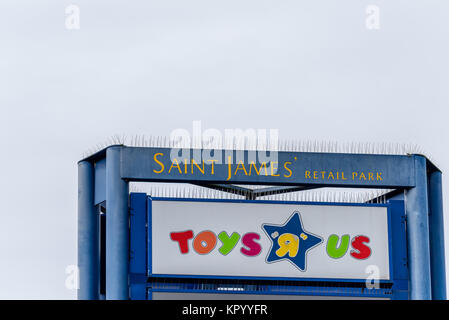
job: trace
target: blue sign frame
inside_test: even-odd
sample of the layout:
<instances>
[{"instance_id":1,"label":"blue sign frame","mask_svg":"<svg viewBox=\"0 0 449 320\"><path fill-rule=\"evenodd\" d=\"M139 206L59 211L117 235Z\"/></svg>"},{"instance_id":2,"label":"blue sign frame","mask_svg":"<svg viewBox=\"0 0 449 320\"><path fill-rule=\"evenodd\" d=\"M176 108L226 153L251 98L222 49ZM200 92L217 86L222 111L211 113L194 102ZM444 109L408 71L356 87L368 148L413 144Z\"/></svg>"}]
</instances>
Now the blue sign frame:
<instances>
[{"instance_id":1,"label":"blue sign frame","mask_svg":"<svg viewBox=\"0 0 449 320\"><path fill-rule=\"evenodd\" d=\"M195 288L188 284L189 280L196 279L206 281L212 279L219 280L239 280L241 286L245 287L245 281L256 280L271 281L273 284L264 284L264 291L253 290L249 287L242 291L228 291L225 293L265 294L315 295L373 297L395 299L408 299L409 290L408 279L405 222L405 213L404 202L399 200L392 200L385 204L366 204L344 203L313 202L275 201L247 200L199 199L173 198L154 198L142 193L131 193L130 200L130 294L131 299L151 299L151 292L171 292L224 293L216 289L200 290ZM255 277L210 276L200 275L176 275L152 274L152 258L149 252L151 245L151 227L152 201L216 202L252 203L315 205L380 207L386 207L388 217L390 280L380 280L379 284L385 284L385 288L375 289L366 289L359 287L366 280L354 279L306 278ZM283 290L277 281L296 283L304 283L295 290ZM303 285L314 282L328 282L340 285L330 288ZM152 280L159 280L166 279L166 284L172 279L178 279L177 284L165 285L152 283ZM357 287L344 284L357 283ZM178 281L185 278L185 282Z\"/></svg>"}]
</instances>

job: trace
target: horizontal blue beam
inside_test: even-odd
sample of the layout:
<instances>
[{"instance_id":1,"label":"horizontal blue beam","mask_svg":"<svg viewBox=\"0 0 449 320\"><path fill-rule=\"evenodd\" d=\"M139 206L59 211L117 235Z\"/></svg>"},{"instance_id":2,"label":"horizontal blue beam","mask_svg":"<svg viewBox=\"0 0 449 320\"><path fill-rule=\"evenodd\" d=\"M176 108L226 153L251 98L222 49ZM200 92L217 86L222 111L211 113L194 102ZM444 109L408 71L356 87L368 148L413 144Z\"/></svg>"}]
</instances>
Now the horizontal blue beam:
<instances>
[{"instance_id":1,"label":"horizontal blue beam","mask_svg":"<svg viewBox=\"0 0 449 320\"><path fill-rule=\"evenodd\" d=\"M254 193L256 197L258 197L275 194L280 194L299 191L314 189L316 187L290 186L286 186L288 187L282 186L276 186L274 187L267 187L254 190Z\"/></svg>"},{"instance_id":2,"label":"horizontal blue beam","mask_svg":"<svg viewBox=\"0 0 449 320\"><path fill-rule=\"evenodd\" d=\"M247 188L233 185L229 184L217 184L197 183L192 183L195 185L203 187L230 193L235 194L243 195L252 193L254 191L251 189Z\"/></svg>"},{"instance_id":3,"label":"horizontal blue beam","mask_svg":"<svg viewBox=\"0 0 449 320\"><path fill-rule=\"evenodd\" d=\"M231 151L215 150L212 154L210 150L187 149L188 153L183 155L169 156L174 149L162 148L122 147L121 158L121 177L130 181L176 182L197 183L224 183L241 184L310 186L384 188L413 187L415 182L413 156L323 153L278 152L277 157L263 157L256 151Z\"/></svg>"}]
</instances>

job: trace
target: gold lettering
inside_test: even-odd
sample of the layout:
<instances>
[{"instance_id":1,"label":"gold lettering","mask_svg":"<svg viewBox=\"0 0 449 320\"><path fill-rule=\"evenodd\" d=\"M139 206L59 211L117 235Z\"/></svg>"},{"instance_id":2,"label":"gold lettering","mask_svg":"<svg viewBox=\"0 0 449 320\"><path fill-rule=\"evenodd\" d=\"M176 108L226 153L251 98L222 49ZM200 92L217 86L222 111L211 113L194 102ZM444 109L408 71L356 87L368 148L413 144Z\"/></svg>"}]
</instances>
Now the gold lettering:
<instances>
[{"instance_id":1,"label":"gold lettering","mask_svg":"<svg viewBox=\"0 0 449 320\"><path fill-rule=\"evenodd\" d=\"M284 167L288 172L289 170L289 175L284 174L284 177L287 178L291 177L292 175L292 173L291 168L290 170L287 166L287 164L291 164L291 162L286 162L284 163Z\"/></svg>"},{"instance_id":2,"label":"gold lettering","mask_svg":"<svg viewBox=\"0 0 449 320\"><path fill-rule=\"evenodd\" d=\"M251 176L252 167L254 167L256 174L259 175L260 171L261 170L258 170L256 166L254 161L251 161L249 169L249 175Z\"/></svg>"},{"instance_id":3,"label":"gold lettering","mask_svg":"<svg viewBox=\"0 0 449 320\"><path fill-rule=\"evenodd\" d=\"M276 173L278 168L279 167L274 168L274 165L275 163L278 164L278 162L271 162L270 164L271 172L271 176L280 176L280 174L274 174L274 172L275 170L273 169L276 169Z\"/></svg>"},{"instance_id":4,"label":"gold lettering","mask_svg":"<svg viewBox=\"0 0 449 320\"><path fill-rule=\"evenodd\" d=\"M231 156L228 156L228 176L227 180L230 180L232 172L231 171Z\"/></svg>"},{"instance_id":5,"label":"gold lettering","mask_svg":"<svg viewBox=\"0 0 449 320\"><path fill-rule=\"evenodd\" d=\"M267 167L265 162L262 162L261 164L261 168L260 166L259 173L261 170L263 166L265 171L265 176L269 175L268 174Z\"/></svg>"},{"instance_id":6,"label":"gold lettering","mask_svg":"<svg viewBox=\"0 0 449 320\"><path fill-rule=\"evenodd\" d=\"M235 176L239 170L243 170L244 172L246 176L247 174L247 172L245 168L244 164L242 160L240 160L234 173Z\"/></svg>"},{"instance_id":7,"label":"gold lettering","mask_svg":"<svg viewBox=\"0 0 449 320\"><path fill-rule=\"evenodd\" d=\"M195 165L199 170L203 175L204 173L204 161L202 161L202 168L198 165L194 159L192 159L191 168L191 172L193 175L193 166Z\"/></svg>"},{"instance_id":8,"label":"gold lettering","mask_svg":"<svg viewBox=\"0 0 449 320\"><path fill-rule=\"evenodd\" d=\"M172 164L168 172L169 174L174 166L175 167L179 170L180 175L181 173L182 175L182 172L178 162L176 158L175 158L173 163L172 161ZM176 165L174 165L175 163L176 161Z\"/></svg>"},{"instance_id":9,"label":"gold lettering","mask_svg":"<svg viewBox=\"0 0 449 320\"><path fill-rule=\"evenodd\" d=\"M214 162L219 161L217 160L207 160L205 161L210 161L211 163L211 174L214 175Z\"/></svg>"},{"instance_id":10,"label":"gold lettering","mask_svg":"<svg viewBox=\"0 0 449 320\"><path fill-rule=\"evenodd\" d=\"M157 159L158 154L159 155L163 156L163 153L156 153L154 156L154 161L160 165L161 167L161 169L159 171L154 169L153 168L153 172L158 174L163 172L165 167L164 168L164 164Z\"/></svg>"}]
</instances>

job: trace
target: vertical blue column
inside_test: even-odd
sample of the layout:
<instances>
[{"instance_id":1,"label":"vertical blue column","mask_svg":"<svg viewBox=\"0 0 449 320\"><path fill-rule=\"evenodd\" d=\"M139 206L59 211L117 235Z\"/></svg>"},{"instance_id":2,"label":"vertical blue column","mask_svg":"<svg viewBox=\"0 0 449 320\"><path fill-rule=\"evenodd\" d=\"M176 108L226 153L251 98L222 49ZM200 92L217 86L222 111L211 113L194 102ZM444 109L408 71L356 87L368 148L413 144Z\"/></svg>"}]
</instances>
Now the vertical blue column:
<instances>
[{"instance_id":1,"label":"vertical blue column","mask_svg":"<svg viewBox=\"0 0 449 320\"><path fill-rule=\"evenodd\" d=\"M120 171L121 155L121 147L109 147L106 153L106 299L111 300L124 300L129 298L128 278L129 260L129 233L128 210L128 182L121 179Z\"/></svg>"},{"instance_id":2,"label":"vertical blue column","mask_svg":"<svg viewBox=\"0 0 449 320\"><path fill-rule=\"evenodd\" d=\"M442 175L440 171L433 171L429 177L429 209L430 213L429 218L430 240L431 275L432 287L432 298L436 300L446 300L446 286L445 263L444 228L443 209L442 186Z\"/></svg>"},{"instance_id":3,"label":"vertical blue column","mask_svg":"<svg viewBox=\"0 0 449 320\"><path fill-rule=\"evenodd\" d=\"M406 194L407 241L408 247L408 256L410 280L410 298L414 300L428 300L432 298L431 293L431 280L430 259L429 236L428 207L427 172L426 171L426 159L422 156L414 156L415 161L415 187L408 190Z\"/></svg>"},{"instance_id":4,"label":"vertical blue column","mask_svg":"<svg viewBox=\"0 0 449 320\"><path fill-rule=\"evenodd\" d=\"M85 300L93 300L98 299L99 295L99 229L98 212L94 204L94 168L93 164L87 161L78 162L78 256L79 282L78 299Z\"/></svg>"},{"instance_id":5,"label":"vertical blue column","mask_svg":"<svg viewBox=\"0 0 449 320\"><path fill-rule=\"evenodd\" d=\"M130 265L129 269L130 291L130 299L135 300L146 300L146 290L147 292L146 284L147 278L146 274L147 268L147 248L146 244L147 238L147 229L146 225L147 209L147 195L144 193L131 193L130 196Z\"/></svg>"}]
</instances>

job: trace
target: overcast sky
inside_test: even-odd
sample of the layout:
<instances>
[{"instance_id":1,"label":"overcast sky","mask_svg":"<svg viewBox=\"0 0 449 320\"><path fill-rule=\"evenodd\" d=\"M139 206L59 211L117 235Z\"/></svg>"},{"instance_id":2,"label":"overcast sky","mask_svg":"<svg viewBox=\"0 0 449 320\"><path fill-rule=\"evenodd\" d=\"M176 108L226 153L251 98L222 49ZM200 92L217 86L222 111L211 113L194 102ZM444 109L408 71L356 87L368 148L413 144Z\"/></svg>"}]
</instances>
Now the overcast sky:
<instances>
[{"instance_id":1,"label":"overcast sky","mask_svg":"<svg viewBox=\"0 0 449 320\"><path fill-rule=\"evenodd\" d=\"M193 120L201 120L204 128L278 128L281 137L316 140L418 143L445 173L449 168L447 110L449 99L449 2L428 0L354 1L233 0L87 1L1 0L0 5L0 119L1 145L0 298L72 299L76 292L65 288L65 267L76 263L76 230L77 162L85 151L115 134L169 135L176 128L191 128ZM66 7L74 3L80 10L80 29L66 28ZM380 29L368 29L366 8L370 5L379 7ZM444 189L449 190L449 181L444 174Z\"/></svg>"}]
</instances>

